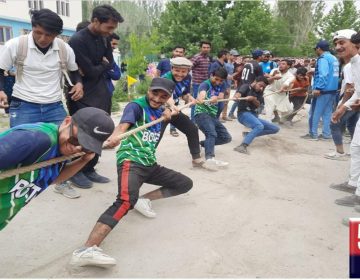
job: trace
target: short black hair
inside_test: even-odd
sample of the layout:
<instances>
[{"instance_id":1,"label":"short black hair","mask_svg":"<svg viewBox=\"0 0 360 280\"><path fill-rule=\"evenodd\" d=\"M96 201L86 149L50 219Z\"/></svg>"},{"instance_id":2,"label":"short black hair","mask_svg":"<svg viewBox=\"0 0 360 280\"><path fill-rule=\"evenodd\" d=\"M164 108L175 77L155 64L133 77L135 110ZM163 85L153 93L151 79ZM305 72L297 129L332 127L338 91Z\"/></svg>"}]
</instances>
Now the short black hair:
<instances>
[{"instance_id":1,"label":"short black hair","mask_svg":"<svg viewBox=\"0 0 360 280\"><path fill-rule=\"evenodd\" d=\"M351 42L354 44L359 44L360 42L360 32L356 32L358 33L352 35L351 38Z\"/></svg>"},{"instance_id":2,"label":"short black hair","mask_svg":"<svg viewBox=\"0 0 360 280\"><path fill-rule=\"evenodd\" d=\"M200 47L201 47L205 44L210 46L211 48L211 43L209 41L203 40L201 41L200 42Z\"/></svg>"},{"instance_id":3,"label":"short black hair","mask_svg":"<svg viewBox=\"0 0 360 280\"><path fill-rule=\"evenodd\" d=\"M308 70L304 67L299 67L296 72L296 75L301 75L305 76L306 75Z\"/></svg>"},{"instance_id":4,"label":"short black hair","mask_svg":"<svg viewBox=\"0 0 360 280\"><path fill-rule=\"evenodd\" d=\"M116 39L114 40L120 40L120 38L118 34L114 33L113 33L109 36L110 40Z\"/></svg>"},{"instance_id":5,"label":"short black hair","mask_svg":"<svg viewBox=\"0 0 360 280\"><path fill-rule=\"evenodd\" d=\"M186 49L185 48L185 47L178 45L177 45L171 50L175 51L173 50L180 48L184 50L184 53Z\"/></svg>"},{"instance_id":6,"label":"short black hair","mask_svg":"<svg viewBox=\"0 0 360 280\"><path fill-rule=\"evenodd\" d=\"M49 9L41 9L39 10L30 10L31 21L32 27L40 26L41 27L47 32L51 33L52 34L61 34L63 30L63 21L60 17L59 15Z\"/></svg>"},{"instance_id":7,"label":"short black hair","mask_svg":"<svg viewBox=\"0 0 360 280\"><path fill-rule=\"evenodd\" d=\"M220 50L217 55L218 58L220 58L224 55L226 55L230 52L228 50L222 49L224 50Z\"/></svg>"},{"instance_id":8,"label":"short black hair","mask_svg":"<svg viewBox=\"0 0 360 280\"><path fill-rule=\"evenodd\" d=\"M213 72L213 76L219 77L223 79L227 79L228 74L225 68L223 67L221 67L219 68Z\"/></svg>"},{"instance_id":9,"label":"short black hair","mask_svg":"<svg viewBox=\"0 0 360 280\"><path fill-rule=\"evenodd\" d=\"M77 32L87 27L90 23L90 21L86 20L83 21L77 24L76 28L76 32Z\"/></svg>"},{"instance_id":10,"label":"short black hair","mask_svg":"<svg viewBox=\"0 0 360 280\"><path fill-rule=\"evenodd\" d=\"M119 23L121 23L125 20L123 18L118 11L111 6L104 4L106 5L101 5L94 8L92 12L92 14L91 21L92 21L96 18L100 23L109 22L107 21L112 20Z\"/></svg>"},{"instance_id":11,"label":"short black hair","mask_svg":"<svg viewBox=\"0 0 360 280\"><path fill-rule=\"evenodd\" d=\"M291 67L292 65L292 61L288 59L281 59L280 62L284 61L288 64L287 65Z\"/></svg>"},{"instance_id":12,"label":"short black hair","mask_svg":"<svg viewBox=\"0 0 360 280\"><path fill-rule=\"evenodd\" d=\"M269 83L268 79L264 76L258 76L257 78L256 76L255 82L263 82L267 85L269 85Z\"/></svg>"}]
</instances>

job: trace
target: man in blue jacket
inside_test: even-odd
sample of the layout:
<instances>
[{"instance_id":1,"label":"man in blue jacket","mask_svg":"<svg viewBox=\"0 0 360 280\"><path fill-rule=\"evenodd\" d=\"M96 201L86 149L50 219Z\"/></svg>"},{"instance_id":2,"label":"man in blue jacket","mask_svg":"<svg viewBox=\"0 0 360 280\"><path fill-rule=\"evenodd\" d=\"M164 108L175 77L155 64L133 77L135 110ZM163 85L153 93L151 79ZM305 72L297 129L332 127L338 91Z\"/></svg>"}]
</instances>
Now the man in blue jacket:
<instances>
[{"instance_id":1,"label":"man in blue jacket","mask_svg":"<svg viewBox=\"0 0 360 280\"><path fill-rule=\"evenodd\" d=\"M315 51L318 56L315 68L313 87L313 98L309 114L309 134L303 136L303 138L317 141L319 138L326 139L331 139L330 123L338 87L339 73L339 63L336 57L329 52L329 42L322 40L316 44ZM322 135L318 137L318 127L320 119L322 119L323 123Z\"/></svg>"}]
</instances>

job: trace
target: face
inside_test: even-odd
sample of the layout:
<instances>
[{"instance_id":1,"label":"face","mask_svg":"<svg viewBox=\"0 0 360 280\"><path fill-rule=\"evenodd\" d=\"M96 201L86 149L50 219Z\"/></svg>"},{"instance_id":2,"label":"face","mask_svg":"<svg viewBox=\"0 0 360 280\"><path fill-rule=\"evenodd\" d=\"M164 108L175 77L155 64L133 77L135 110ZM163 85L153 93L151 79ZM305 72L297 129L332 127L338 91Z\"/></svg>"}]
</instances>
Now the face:
<instances>
[{"instance_id":1,"label":"face","mask_svg":"<svg viewBox=\"0 0 360 280\"><path fill-rule=\"evenodd\" d=\"M78 130L76 126L76 125L73 124L70 116L67 116L63 122L60 126L59 131L59 145L60 153L63 155L71 155L82 151L86 152L90 152L88 151L84 150L80 145L77 138L77 134Z\"/></svg>"},{"instance_id":2,"label":"face","mask_svg":"<svg viewBox=\"0 0 360 280\"><path fill-rule=\"evenodd\" d=\"M184 78L188 75L189 71L189 68L174 67L173 66L171 71L174 78L176 82L180 82L184 80Z\"/></svg>"},{"instance_id":3,"label":"face","mask_svg":"<svg viewBox=\"0 0 360 280\"><path fill-rule=\"evenodd\" d=\"M335 49L337 53L338 57L343 59L348 60L352 57L357 54L357 49L355 44L351 43L351 41L347 39L338 39L334 42L335 46Z\"/></svg>"},{"instance_id":4,"label":"face","mask_svg":"<svg viewBox=\"0 0 360 280\"><path fill-rule=\"evenodd\" d=\"M270 58L270 55L263 55L263 60L262 58L263 62L268 62Z\"/></svg>"},{"instance_id":5,"label":"face","mask_svg":"<svg viewBox=\"0 0 360 280\"><path fill-rule=\"evenodd\" d=\"M175 48L172 53L172 54L174 58L177 57L183 57L185 52L183 48Z\"/></svg>"},{"instance_id":6,"label":"face","mask_svg":"<svg viewBox=\"0 0 360 280\"><path fill-rule=\"evenodd\" d=\"M298 81L302 81L306 79L306 76L301 74L296 74L296 78Z\"/></svg>"},{"instance_id":7,"label":"face","mask_svg":"<svg viewBox=\"0 0 360 280\"><path fill-rule=\"evenodd\" d=\"M322 54L322 50L320 48L316 48L315 51L316 55L319 56Z\"/></svg>"},{"instance_id":8,"label":"face","mask_svg":"<svg viewBox=\"0 0 360 280\"><path fill-rule=\"evenodd\" d=\"M111 46L113 50L114 50L118 48L119 40L113 39L111 41Z\"/></svg>"},{"instance_id":9,"label":"face","mask_svg":"<svg viewBox=\"0 0 360 280\"><path fill-rule=\"evenodd\" d=\"M255 91L259 93L262 92L263 92L264 88L265 90L266 84L262 81L258 82L256 82L253 88L254 88Z\"/></svg>"},{"instance_id":10,"label":"face","mask_svg":"<svg viewBox=\"0 0 360 280\"><path fill-rule=\"evenodd\" d=\"M212 76L210 80L213 85L218 86L222 84L224 80L224 79L221 78L217 76Z\"/></svg>"},{"instance_id":11,"label":"face","mask_svg":"<svg viewBox=\"0 0 360 280\"><path fill-rule=\"evenodd\" d=\"M47 48L54 40L57 35L57 34L47 32L45 29L38 25L32 28L33 33L33 37L34 41L39 47L43 48Z\"/></svg>"},{"instance_id":12,"label":"face","mask_svg":"<svg viewBox=\"0 0 360 280\"><path fill-rule=\"evenodd\" d=\"M289 65L285 62L287 61L280 61L279 64L279 70L281 71L285 71L289 69Z\"/></svg>"},{"instance_id":13,"label":"face","mask_svg":"<svg viewBox=\"0 0 360 280\"><path fill-rule=\"evenodd\" d=\"M162 90L149 90L147 94L148 99L149 103L152 108L157 109L159 108L166 103L170 96L169 94Z\"/></svg>"},{"instance_id":14,"label":"face","mask_svg":"<svg viewBox=\"0 0 360 280\"><path fill-rule=\"evenodd\" d=\"M100 23L97 18L95 18L92 23L94 28L94 30L96 33L97 34L105 37L109 36L114 32L118 25L119 24L115 21L111 20L111 19L106 22Z\"/></svg>"},{"instance_id":15,"label":"face","mask_svg":"<svg viewBox=\"0 0 360 280\"><path fill-rule=\"evenodd\" d=\"M202 54L209 54L211 49L211 46L208 44L202 44L200 51Z\"/></svg>"}]
</instances>

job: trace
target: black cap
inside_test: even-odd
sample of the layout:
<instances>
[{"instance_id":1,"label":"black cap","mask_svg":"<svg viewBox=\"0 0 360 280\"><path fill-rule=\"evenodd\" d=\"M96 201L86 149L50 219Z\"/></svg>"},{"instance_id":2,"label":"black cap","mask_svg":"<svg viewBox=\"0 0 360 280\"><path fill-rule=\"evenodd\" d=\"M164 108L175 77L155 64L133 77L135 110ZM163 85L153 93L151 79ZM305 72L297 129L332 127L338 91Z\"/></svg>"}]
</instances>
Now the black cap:
<instances>
[{"instance_id":1,"label":"black cap","mask_svg":"<svg viewBox=\"0 0 360 280\"><path fill-rule=\"evenodd\" d=\"M110 137L113 132L114 128L114 123L109 114L102 110L97 108L91 107L79 109L72 117L72 119L77 126L78 130L78 136L77 136L79 143L82 147L95 153L101 156L102 147L103 143L106 139Z\"/></svg>"},{"instance_id":2,"label":"black cap","mask_svg":"<svg viewBox=\"0 0 360 280\"><path fill-rule=\"evenodd\" d=\"M175 89L176 84L172 81L168 79L162 78L154 78L151 83L150 86L150 90L162 90L169 94L171 96L172 94Z\"/></svg>"}]
</instances>

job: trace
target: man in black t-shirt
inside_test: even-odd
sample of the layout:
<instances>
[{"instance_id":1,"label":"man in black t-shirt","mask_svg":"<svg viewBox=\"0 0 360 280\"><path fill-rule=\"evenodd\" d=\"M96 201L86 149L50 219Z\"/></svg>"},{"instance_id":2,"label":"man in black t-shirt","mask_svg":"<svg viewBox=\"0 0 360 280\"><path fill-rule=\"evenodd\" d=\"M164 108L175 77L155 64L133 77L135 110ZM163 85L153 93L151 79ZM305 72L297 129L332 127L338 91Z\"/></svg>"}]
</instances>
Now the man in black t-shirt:
<instances>
[{"instance_id":1,"label":"man in black t-shirt","mask_svg":"<svg viewBox=\"0 0 360 280\"><path fill-rule=\"evenodd\" d=\"M240 146L235 147L234 150L243 153L248 154L247 148L255 137L261 136L269 134L274 134L279 131L279 127L269 122L262 119L258 118L256 110L264 100L262 95L264 88L268 85L268 81L265 77L261 76L256 78L254 82L250 84L244 84L239 87L234 97L239 98L247 98L238 102L238 121L245 126L252 129L250 132L243 134L244 138Z\"/></svg>"},{"instance_id":2,"label":"man in black t-shirt","mask_svg":"<svg viewBox=\"0 0 360 280\"><path fill-rule=\"evenodd\" d=\"M259 63L262 61L263 51L258 49L257 49L252 52L252 56L253 60L250 61L245 64L241 75L241 85L246 84L250 84L254 82L257 77L265 76L264 75L262 69L262 68ZM238 103L235 102L232 106L232 107L229 113L229 118L231 118L235 119L234 113L236 109Z\"/></svg>"}]
</instances>

